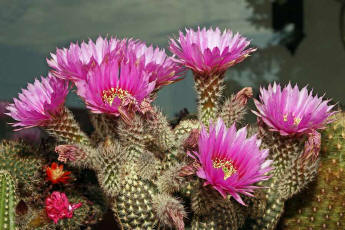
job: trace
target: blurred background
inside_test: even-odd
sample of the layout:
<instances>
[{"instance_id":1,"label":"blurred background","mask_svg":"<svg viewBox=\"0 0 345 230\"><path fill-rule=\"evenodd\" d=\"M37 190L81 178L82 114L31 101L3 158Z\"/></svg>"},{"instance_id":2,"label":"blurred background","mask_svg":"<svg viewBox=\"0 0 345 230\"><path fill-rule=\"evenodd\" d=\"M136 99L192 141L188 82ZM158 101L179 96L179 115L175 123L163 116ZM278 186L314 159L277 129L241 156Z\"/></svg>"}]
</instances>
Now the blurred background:
<instances>
[{"instance_id":1,"label":"blurred background","mask_svg":"<svg viewBox=\"0 0 345 230\"><path fill-rule=\"evenodd\" d=\"M273 81L298 83L301 87L307 84L319 94L326 93L326 97L333 99L341 104L345 102L345 52L342 36L343 17L342 12L343 2L334 0L289 0L187 0L183 1L143 0L41 0L0 0L0 100L7 101L16 96L19 91L35 78L47 74L48 70L45 58L58 47L66 47L71 42L93 39L99 36L133 37L167 49L168 39L177 35L178 31L188 27L197 28L197 26L228 28L237 31L251 39L253 46L258 47L258 51L242 63L237 65L227 72L230 92L246 86L252 86L257 94L259 87ZM195 93L193 87L193 81L189 73L185 80L164 88L160 93L156 102L171 118L181 109L186 108L191 112L195 112ZM68 105L72 107L83 108L81 100L75 96L69 96Z\"/></svg>"}]
</instances>

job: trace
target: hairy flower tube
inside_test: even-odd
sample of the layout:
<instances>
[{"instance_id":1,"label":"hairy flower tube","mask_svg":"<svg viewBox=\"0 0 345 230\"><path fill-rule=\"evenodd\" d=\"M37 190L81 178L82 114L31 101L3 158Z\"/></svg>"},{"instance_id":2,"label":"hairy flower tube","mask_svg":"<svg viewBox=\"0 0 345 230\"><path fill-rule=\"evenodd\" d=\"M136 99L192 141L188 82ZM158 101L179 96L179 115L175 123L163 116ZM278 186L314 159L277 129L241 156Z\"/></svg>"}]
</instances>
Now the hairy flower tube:
<instances>
[{"instance_id":1,"label":"hairy flower tube","mask_svg":"<svg viewBox=\"0 0 345 230\"><path fill-rule=\"evenodd\" d=\"M197 32L192 29L186 29L186 33L185 35L180 31L179 36L175 42L174 38L170 40L170 50L180 59L173 59L178 63L185 65L191 69L198 75L212 75L216 74L221 75L230 67L244 60L251 53L256 50L253 48L247 48L251 42L237 33L234 36L231 30L224 30L223 34L218 27L214 31L212 28L208 29L204 28L202 29L198 28Z\"/></svg>"},{"instance_id":2,"label":"hairy flower tube","mask_svg":"<svg viewBox=\"0 0 345 230\"><path fill-rule=\"evenodd\" d=\"M79 80L85 80L87 76L88 71L94 67L94 66L99 65L105 61L112 56L116 55L119 56L123 55L127 39L120 40L113 38L108 39L106 38L98 37L95 43L90 39L88 43L82 42L80 46L76 43L71 43L68 49L57 49L55 54L51 54L51 59L47 59L47 63L53 70L53 74L58 77L74 81Z\"/></svg>"},{"instance_id":3,"label":"hairy flower tube","mask_svg":"<svg viewBox=\"0 0 345 230\"><path fill-rule=\"evenodd\" d=\"M209 127L209 133L204 126L200 134L198 142L199 152L193 152L196 160L200 162L200 167L197 172L197 176L205 180L204 186L210 185L220 193L225 198L229 193L237 201L243 205L245 205L239 194L251 196L254 189L259 187L252 184L260 181L270 179L268 173L271 169L271 160L266 160L269 151L268 149L260 150L261 141L255 135L247 139L247 131L245 127L237 131L234 123L230 128L226 127L223 121L219 118L216 123L211 123ZM190 152L190 156L194 157Z\"/></svg>"},{"instance_id":4,"label":"hairy flower tube","mask_svg":"<svg viewBox=\"0 0 345 230\"><path fill-rule=\"evenodd\" d=\"M14 103L7 106L8 113L5 113L10 116L18 122L11 124L15 127L29 128L36 126L43 126L48 125L50 121L54 119L54 117L59 116L67 95L69 91L69 85L67 81L57 78L49 74L47 78L41 77L41 81L35 80L34 84L29 83L27 89L22 89L22 93L19 93L18 99L14 97ZM16 129L20 130L21 128Z\"/></svg>"},{"instance_id":5,"label":"hairy flower tube","mask_svg":"<svg viewBox=\"0 0 345 230\"><path fill-rule=\"evenodd\" d=\"M335 105L328 105L329 100L323 100L324 97L312 96L312 91L308 92L307 86L300 90L296 84L293 88L290 83L283 88L278 84L274 83L272 87L271 83L267 89L261 88L260 91L260 101L255 100L255 104L258 110L258 112L253 111L256 115L262 119L266 125L268 125L271 131L276 131L285 136L288 135L309 133L315 130L324 128L326 124L332 122L332 121L329 117L335 113L330 111Z\"/></svg>"},{"instance_id":6,"label":"hairy flower tube","mask_svg":"<svg viewBox=\"0 0 345 230\"><path fill-rule=\"evenodd\" d=\"M68 175L72 174L71 173L70 171L64 171L63 169L63 165L58 165L57 163L53 162L51 165L51 167L47 166L46 169L47 180L53 183L53 184L62 183L66 184L67 182L70 178Z\"/></svg>"},{"instance_id":7,"label":"hairy flower tube","mask_svg":"<svg viewBox=\"0 0 345 230\"><path fill-rule=\"evenodd\" d=\"M50 219L54 221L55 225L60 219L67 218L72 218L74 210L80 208L82 205L82 203L72 204L70 204L67 197L65 193L61 193L57 191L54 191L50 196L46 198L45 203L45 207L47 215Z\"/></svg>"},{"instance_id":8,"label":"hairy flower tube","mask_svg":"<svg viewBox=\"0 0 345 230\"><path fill-rule=\"evenodd\" d=\"M156 81L156 88L159 88L165 85L168 85L175 82L184 79L180 76L183 74L184 70L181 65L174 62L172 58L167 56L164 49L155 48L154 49L152 45L147 47L145 43L132 40L128 42L127 55L131 55L133 52L137 59L143 59L145 71L150 75L149 81L151 82Z\"/></svg>"},{"instance_id":9,"label":"hairy flower tube","mask_svg":"<svg viewBox=\"0 0 345 230\"><path fill-rule=\"evenodd\" d=\"M83 98L88 108L94 113L105 113L117 116L122 116L122 118L128 119L130 115L137 111L142 111L142 107L147 103L149 95L155 87L155 82L149 82L149 75L144 70L142 62L138 62L135 60L119 60L119 57L113 57L99 66L95 66L94 70L90 70L85 81L80 81L76 83L78 95Z\"/></svg>"}]
</instances>

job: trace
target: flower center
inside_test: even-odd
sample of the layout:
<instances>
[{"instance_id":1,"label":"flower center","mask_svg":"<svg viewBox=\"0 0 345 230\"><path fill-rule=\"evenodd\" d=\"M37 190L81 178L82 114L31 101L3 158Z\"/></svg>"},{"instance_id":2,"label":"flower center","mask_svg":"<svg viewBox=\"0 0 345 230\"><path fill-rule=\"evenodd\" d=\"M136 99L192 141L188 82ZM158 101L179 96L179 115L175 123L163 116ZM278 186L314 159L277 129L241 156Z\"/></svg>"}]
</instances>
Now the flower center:
<instances>
[{"instance_id":1,"label":"flower center","mask_svg":"<svg viewBox=\"0 0 345 230\"><path fill-rule=\"evenodd\" d=\"M130 96L129 92L120 88L110 88L112 89L104 90L103 90L102 94L102 98L103 102L109 104L111 106L116 97L118 98L122 101Z\"/></svg>"},{"instance_id":2,"label":"flower center","mask_svg":"<svg viewBox=\"0 0 345 230\"><path fill-rule=\"evenodd\" d=\"M56 180L63 176L64 172L63 170L58 167L59 168L57 168L54 170L52 170L52 179L55 180Z\"/></svg>"},{"instance_id":3,"label":"flower center","mask_svg":"<svg viewBox=\"0 0 345 230\"><path fill-rule=\"evenodd\" d=\"M301 120L301 118L292 116L294 117L294 123L292 123L296 126L298 126L300 124ZM288 120L288 116L286 113L283 117L284 122L287 122Z\"/></svg>"},{"instance_id":4,"label":"flower center","mask_svg":"<svg viewBox=\"0 0 345 230\"><path fill-rule=\"evenodd\" d=\"M217 169L220 168L221 168L224 174L224 180L225 180L231 176L238 171L236 169L232 160L228 160L216 158L212 160L213 164L213 168Z\"/></svg>"}]
</instances>

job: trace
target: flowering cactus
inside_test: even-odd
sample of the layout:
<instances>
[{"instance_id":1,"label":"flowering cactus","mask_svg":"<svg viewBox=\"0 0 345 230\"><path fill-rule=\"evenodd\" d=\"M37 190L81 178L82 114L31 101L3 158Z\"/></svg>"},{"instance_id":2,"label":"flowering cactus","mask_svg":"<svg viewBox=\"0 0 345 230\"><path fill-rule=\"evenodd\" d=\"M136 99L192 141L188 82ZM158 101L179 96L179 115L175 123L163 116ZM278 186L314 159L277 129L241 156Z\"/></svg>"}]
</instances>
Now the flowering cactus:
<instances>
[{"instance_id":1,"label":"flowering cactus","mask_svg":"<svg viewBox=\"0 0 345 230\"><path fill-rule=\"evenodd\" d=\"M129 114L132 114L137 111L144 112L143 103L149 99L148 97L155 87L155 82L149 82L149 76L140 65L137 67L138 64L134 62L136 60L130 60L127 64L127 61L121 61L116 57L96 67L88 73L87 79L84 81L80 81L76 83L78 95L82 97L90 110L95 113L107 113L117 116L121 115L125 119L129 119Z\"/></svg>"},{"instance_id":2,"label":"flowering cactus","mask_svg":"<svg viewBox=\"0 0 345 230\"><path fill-rule=\"evenodd\" d=\"M308 92L306 87L299 91L297 84L292 88L290 83L282 89L281 88L280 84L273 83L273 86L269 85L267 89L261 88L260 91L261 92L260 97L261 102L254 100L256 106L259 112L254 112L257 116L261 118L270 129L270 131L277 131L284 136L311 132L318 129L324 128L326 124L332 122L328 118L335 112L330 112L333 107L326 104L330 101L328 100L322 100L322 97L312 96L312 92Z\"/></svg>"},{"instance_id":3,"label":"flowering cactus","mask_svg":"<svg viewBox=\"0 0 345 230\"><path fill-rule=\"evenodd\" d=\"M239 194L251 195L251 193L256 187L251 184L270 178L266 174L271 170L270 165L271 161L265 159L268 155L268 149L260 150L260 141L254 136L249 139L245 139L247 135L246 126L237 132L234 124L228 130L222 120L218 119L217 124L211 125L208 134L204 127L202 128L199 139L199 153L195 153L201 166L198 170L197 175L201 178L206 180L204 185L212 185L225 199L227 194L231 195L240 203L245 205Z\"/></svg>"},{"instance_id":4,"label":"flowering cactus","mask_svg":"<svg viewBox=\"0 0 345 230\"><path fill-rule=\"evenodd\" d=\"M41 77L41 83L37 78L33 84L29 84L27 89L23 89L22 93L19 96L19 100L14 98L14 103L7 106L9 112L8 114L18 122L13 124L14 127L21 127L28 128L36 126L47 126L54 121L56 117L60 116L62 108L62 106L69 91L68 86L68 82L63 80L58 79L51 75L46 78Z\"/></svg>"},{"instance_id":5,"label":"flowering cactus","mask_svg":"<svg viewBox=\"0 0 345 230\"><path fill-rule=\"evenodd\" d=\"M225 71L244 60L257 49L249 47L250 43L248 39L229 30L198 28L198 30L188 29L175 40L170 40L170 50L175 56L169 57L163 49L151 47L138 40L99 37L95 42L72 43L68 49L58 49L47 61L52 70L48 77L29 85L7 108L9 114L16 122L12 126L23 128L37 126L44 129L56 139L45 140L27 155L26 146L16 142L12 145L19 146L14 153L4 144L0 146L0 159L6 163L0 167L11 173L17 183L19 201L16 222L22 229L76 229L97 223L106 209L111 209L121 229L154 229L173 228L181 230L186 228L197 229L273 229L283 212L285 201L299 192L311 182L317 173L321 138L318 131L334 120L329 118L334 113L328 101L309 93L307 89L276 84L261 90L260 101L256 100L258 123L252 126L242 126L248 101L253 97L253 88L247 87L223 100ZM198 116L191 116L187 119L180 118L173 128L162 111L151 104L162 87L183 79L184 71L189 68L193 71L198 100ZM83 132L70 111L63 105L70 86L74 87L90 112L90 120L95 131L90 135ZM57 160L63 162L68 171L56 163L43 167ZM34 175L35 183L28 183L30 175ZM71 171L75 180L67 182ZM23 184L30 188L30 194L23 188Z\"/></svg>"},{"instance_id":6,"label":"flowering cactus","mask_svg":"<svg viewBox=\"0 0 345 230\"><path fill-rule=\"evenodd\" d=\"M320 135L316 130L324 128L326 124L332 122L331 115L335 114L330 110L334 107L328 104L329 100L323 100L318 96L313 97L311 92L309 93L306 87L299 91L297 84L293 89L289 83L283 90L279 84L274 83L273 88L270 84L267 89L261 89L260 102L256 100L255 102L258 112L253 112L258 116L260 129L259 135L262 139L265 146L270 146L271 152L270 157L273 161L273 177L265 185L270 188L267 194L267 208L262 218L259 218L255 227L258 229L274 229L284 209L284 202L300 191L315 178L319 164L319 155L321 140Z\"/></svg>"},{"instance_id":7,"label":"flowering cactus","mask_svg":"<svg viewBox=\"0 0 345 230\"><path fill-rule=\"evenodd\" d=\"M226 70L230 67L244 60L251 53L255 51L255 48L250 48L246 49L250 43L246 38L238 34L234 35L231 30L226 30L222 33L217 27L214 31L212 28L207 30L198 28L198 32L191 29L186 29L186 36L181 31L176 42L173 38L170 41L170 50L179 57L174 59L176 62L184 65L193 71L199 102L199 118L204 124L208 124L210 119L215 119L224 87L224 75Z\"/></svg>"}]
</instances>

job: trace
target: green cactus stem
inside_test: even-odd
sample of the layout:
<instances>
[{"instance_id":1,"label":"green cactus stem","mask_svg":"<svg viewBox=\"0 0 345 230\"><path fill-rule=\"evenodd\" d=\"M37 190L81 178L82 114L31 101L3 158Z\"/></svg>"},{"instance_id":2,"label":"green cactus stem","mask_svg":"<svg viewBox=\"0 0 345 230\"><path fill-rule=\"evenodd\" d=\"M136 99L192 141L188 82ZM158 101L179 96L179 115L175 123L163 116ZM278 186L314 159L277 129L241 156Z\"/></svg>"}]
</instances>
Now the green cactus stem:
<instances>
[{"instance_id":1,"label":"green cactus stem","mask_svg":"<svg viewBox=\"0 0 345 230\"><path fill-rule=\"evenodd\" d=\"M8 171L19 182L23 184L27 184L31 185L36 181L40 180L40 174L43 168L43 161L39 158L35 156L37 150L38 152L39 150L32 147L19 141L2 141L0 144L0 168Z\"/></svg>"},{"instance_id":2,"label":"green cactus stem","mask_svg":"<svg viewBox=\"0 0 345 230\"><path fill-rule=\"evenodd\" d=\"M15 219L16 196L15 191L15 182L10 173L4 170L0 170L0 229L7 230L16 230Z\"/></svg>"},{"instance_id":3,"label":"green cactus stem","mask_svg":"<svg viewBox=\"0 0 345 230\"><path fill-rule=\"evenodd\" d=\"M287 202L286 207L286 211L280 224L280 228L292 230L307 229L313 230L320 229L345 229L345 183L344 179L345 163L345 113L343 112L335 116L336 121L328 126L322 133L322 141L320 165L317 178L305 191Z\"/></svg>"},{"instance_id":4,"label":"green cactus stem","mask_svg":"<svg viewBox=\"0 0 345 230\"><path fill-rule=\"evenodd\" d=\"M200 76L195 73L194 72L195 87L197 92L198 98L198 117L200 121L204 124L208 126L210 120L214 120L218 116L218 112L221 98L224 87L224 73L218 75L210 76Z\"/></svg>"},{"instance_id":5,"label":"green cactus stem","mask_svg":"<svg viewBox=\"0 0 345 230\"><path fill-rule=\"evenodd\" d=\"M63 142L70 143L88 144L90 143L89 139L85 133L80 129L79 125L74 118L74 117L71 111L69 111L66 107L62 107L61 113L59 117L57 117L46 126L44 127L47 132L58 140Z\"/></svg>"}]
</instances>

